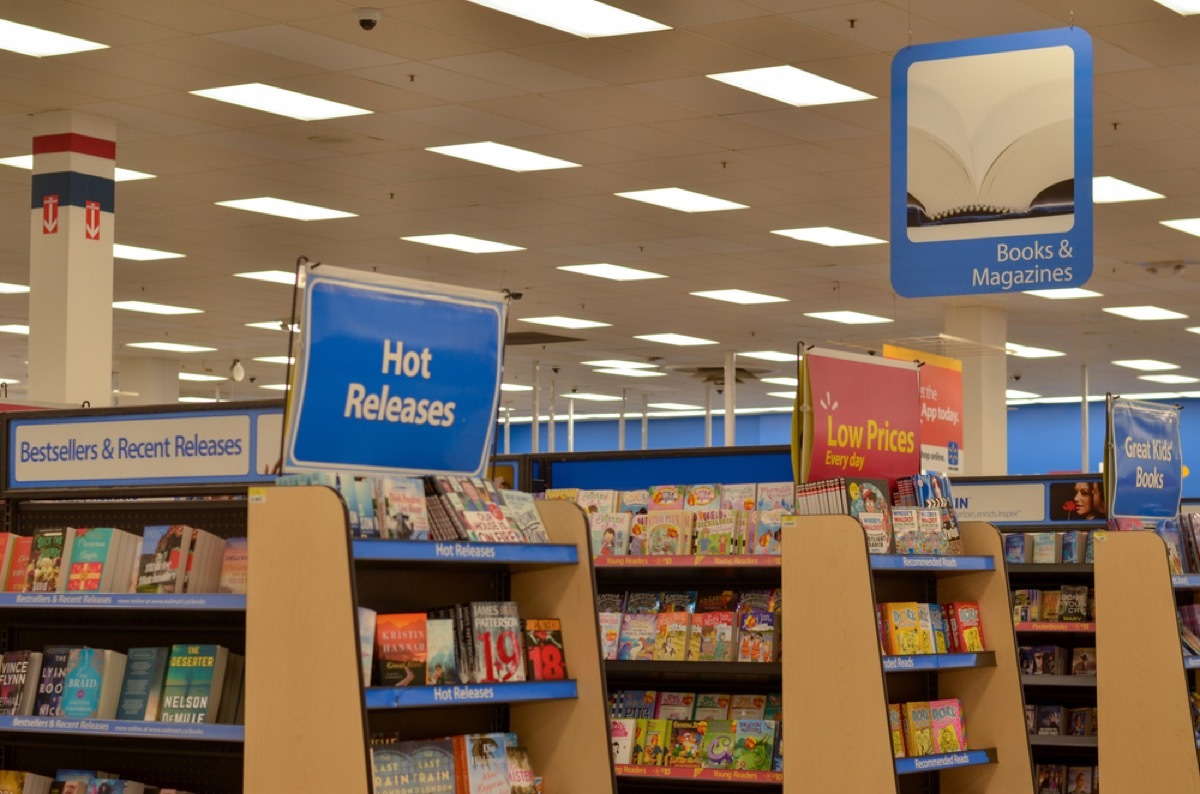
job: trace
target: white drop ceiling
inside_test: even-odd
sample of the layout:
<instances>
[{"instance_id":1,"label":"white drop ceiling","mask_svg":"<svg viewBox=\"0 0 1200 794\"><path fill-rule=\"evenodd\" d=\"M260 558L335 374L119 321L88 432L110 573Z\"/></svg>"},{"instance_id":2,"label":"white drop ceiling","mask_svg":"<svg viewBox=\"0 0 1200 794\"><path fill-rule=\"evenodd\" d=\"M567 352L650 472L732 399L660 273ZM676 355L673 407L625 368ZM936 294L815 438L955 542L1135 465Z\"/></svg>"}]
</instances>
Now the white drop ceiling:
<instances>
[{"instance_id":1,"label":"white drop ceiling","mask_svg":"<svg viewBox=\"0 0 1200 794\"><path fill-rule=\"evenodd\" d=\"M289 316L290 287L232 278L235 272L291 268L297 257L410 277L524 293L513 318L565 315L611 324L567 333L577 342L509 348L507 381L528 385L535 358L560 395L569 390L702 405L704 384L688 370L720 366L724 350L791 350L798 342L873 349L886 341L936 337L949 307L990 306L1007 311L1010 341L1066 352L1062 358L1008 361L1021 389L1048 396L1076 395L1085 363L1093 392L1139 393L1161 388L1110 362L1151 357L1179 364L1178 374L1200 376L1200 338L1184 330L1200 323L1200 239L1160 225L1161 220L1200 216L1200 17L1184 18L1148 0L618 0L615 4L673 27L669 31L586 40L460 0L377 0L384 18L369 34L355 24L353 0L43 0L3 5L0 17L108 44L109 49L41 59L0 52L0 158L30 152L31 114L61 107L113 117L118 124L118 165L157 175L156 179L117 184L117 242L186 254L186 259L115 262L116 298L199 308L205 313L167 318L120 311L114 318L117 356L155 355L124 347L129 342L168 341L210 346L219 352L178 356L182 370L225 374L236 357L258 383L220 383L221 395L238 399L277 396L256 386L281 382L284 367L252 359L286 352L286 335L245 325ZM887 245L829 248L772 234L772 230L826 225L887 239L889 60L905 45L1073 24L1088 29L1095 41L1095 174L1113 176L1166 195L1162 200L1097 206L1092 300L1053 301L1022 295L913 300L897 297L890 287ZM878 100L798 109L706 78L710 73L789 64L878 96ZM371 110L371 115L305 123L195 96L189 91L255 81ZM29 283L29 172L0 167L0 282ZM425 151L426 147L491 140L581 164L580 168L517 174ZM214 202L265 195L352 212L358 217L302 223L219 207ZM688 214L623 199L614 193L675 186L749 206L745 210ZM524 248L508 253L469 254L407 242L401 237L460 233ZM559 265L615 263L665 274L669 279L619 283L561 271ZM671 374L644 380L594 373L580 362L597 359L654 360ZM735 288L788 298L787 303L750 307L707 300L688 293ZM1105 307L1146 304L1190 314L1190 319L1145 323L1104 314ZM0 338L0 376L25 379L25 337ZM887 325L843 326L806 317L805 313L849 309L895 320ZM738 389L740 406L784 406L775 386L749 381ZM666 331L713 339L718 345L676 348L634 338ZM28 296L0 294L0 324L26 323ZM763 377L791 375L786 364L743 359ZM529 392L505 392L505 404L527 413ZM208 384L182 383L182 394L211 395Z\"/></svg>"}]
</instances>

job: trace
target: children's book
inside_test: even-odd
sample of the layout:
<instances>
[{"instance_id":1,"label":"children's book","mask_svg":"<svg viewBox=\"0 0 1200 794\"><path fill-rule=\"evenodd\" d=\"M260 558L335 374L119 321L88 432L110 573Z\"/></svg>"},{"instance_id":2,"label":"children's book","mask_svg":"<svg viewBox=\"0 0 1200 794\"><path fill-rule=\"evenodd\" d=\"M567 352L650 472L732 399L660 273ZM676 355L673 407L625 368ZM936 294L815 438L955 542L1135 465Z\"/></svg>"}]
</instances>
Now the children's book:
<instances>
[{"instance_id":1,"label":"children's book","mask_svg":"<svg viewBox=\"0 0 1200 794\"><path fill-rule=\"evenodd\" d=\"M760 511L765 510L791 512L795 506L795 485L790 482L775 482L773 483L758 483L757 488L757 494L756 509Z\"/></svg>"},{"instance_id":2,"label":"children's book","mask_svg":"<svg viewBox=\"0 0 1200 794\"><path fill-rule=\"evenodd\" d=\"M935 654L936 648L930 605L925 603L917 603L918 630L917 635L917 654Z\"/></svg>"},{"instance_id":3,"label":"children's book","mask_svg":"<svg viewBox=\"0 0 1200 794\"><path fill-rule=\"evenodd\" d=\"M740 551L737 517L733 511L719 510L696 512L693 529L694 543L694 554L701 555L735 554Z\"/></svg>"},{"instance_id":4,"label":"children's book","mask_svg":"<svg viewBox=\"0 0 1200 794\"><path fill-rule=\"evenodd\" d=\"M736 722L722 718L713 718L705 720L701 756L701 766L708 768L724 769L733 767L733 753L736 741Z\"/></svg>"},{"instance_id":5,"label":"children's book","mask_svg":"<svg viewBox=\"0 0 1200 794\"><path fill-rule=\"evenodd\" d=\"M643 591L632 591L627 593L621 611L625 613L646 614L656 614L661 611L662 603L662 592L654 591L649 592Z\"/></svg>"},{"instance_id":6,"label":"children's book","mask_svg":"<svg viewBox=\"0 0 1200 794\"><path fill-rule=\"evenodd\" d=\"M644 523L643 542L644 549L642 553L652 555L681 555L691 553L690 543L693 514L682 510L659 510L649 513Z\"/></svg>"},{"instance_id":7,"label":"children's book","mask_svg":"<svg viewBox=\"0 0 1200 794\"><path fill-rule=\"evenodd\" d=\"M654 656L657 625L657 614L647 614L627 613L622 616L617 657L620 660L635 660L654 661Z\"/></svg>"},{"instance_id":8,"label":"children's book","mask_svg":"<svg viewBox=\"0 0 1200 794\"><path fill-rule=\"evenodd\" d=\"M590 490L580 489L576 496L576 502L584 512L589 514L617 512L618 502L618 493L613 490Z\"/></svg>"},{"instance_id":9,"label":"children's book","mask_svg":"<svg viewBox=\"0 0 1200 794\"><path fill-rule=\"evenodd\" d=\"M893 534L893 549L896 554L916 554L919 546L920 524L918 508L906 506L897 506L892 508L891 515Z\"/></svg>"},{"instance_id":10,"label":"children's book","mask_svg":"<svg viewBox=\"0 0 1200 794\"><path fill-rule=\"evenodd\" d=\"M632 764L632 754L636 719L610 719L610 730L612 742L611 747L612 756L614 764Z\"/></svg>"},{"instance_id":11,"label":"children's book","mask_svg":"<svg viewBox=\"0 0 1200 794\"><path fill-rule=\"evenodd\" d=\"M934 637L934 649L936 653L945 653L949 652L946 628L943 612L941 605L934 603L928 605L930 615L930 619Z\"/></svg>"},{"instance_id":12,"label":"children's book","mask_svg":"<svg viewBox=\"0 0 1200 794\"><path fill-rule=\"evenodd\" d=\"M750 511L756 509L757 487L755 483L746 483L742 484L727 484L722 486L721 501L721 510Z\"/></svg>"},{"instance_id":13,"label":"children's book","mask_svg":"<svg viewBox=\"0 0 1200 794\"><path fill-rule=\"evenodd\" d=\"M715 693L697 693L692 718L699 721L727 720L729 717L730 695Z\"/></svg>"},{"instance_id":14,"label":"children's book","mask_svg":"<svg viewBox=\"0 0 1200 794\"><path fill-rule=\"evenodd\" d=\"M692 615L685 611L659 613L657 617L654 657L655 661L684 661L686 657L689 626Z\"/></svg>"},{"instance_id":15,"label":"children's book","mask_svg":"<svg viewBox=\"0 0 1200 794\"><path fill-rule=\"evenodd\" d=\"M939 754L957 752L967 749L966 737L961 705L957 698L929 701L929 710L932 730L933 752Z\"/></svg>"},{"instance_id":16,"label":"children's book","mask_svg":"<svg viewBox=\"0 0 1200 794\"><path fill-rule=\"evenodd\" d=\"M593 556L623 555L628 554L632 514L615 512L601 513L589 514L589 523Z\"/></svg>"},{"instance_id":17,"label":"children's book","mask_svg":"<svg viewBox=\"0 0 1200 794\"><path fill-rule=\"evenodd\" d=\"M901 706L898 704L888 704L888 713L889 727L892 739L893 753L895 758L902 758L906 756L904 731L901 716Z\"/></svg>"},{"instance_id":18,"label":"children's book","mask_svg":"<svg viewBox=\"0 0 1200 794\"><path fill-rule=\"evenodd\" d=\"M687 661L734 661L736 648L735 637L736 616L734 612L699 612L691 616Z\"/></svg>"},{"instance_id":19,"label":"children's book","mask_svg":"<svg viewBox=\"0 0 1200 794\"><path fill-rule=\"evenodd\" d=\"M751 610L740 615L738 646L738 662L770 662L774 660L775 629L775 613L761 610Z\"/></svg>"},{"instance_id":20,"label":"children's book","mask_svg":"<svg viewBox=\"0 0 1200 794\"><path fill-rule=\"evenodd\" d=\"M884 633L890 653L894 655L908 655L920 653L919 625L918 606L916 602L892 602L881 605L881 615Z\"/></svg>"},{"instance_id":21,"label":"children's book","mask_svg":"<svg viewBox=\"0 0 1200 794\"><path fill-rule=\"evenodd\" d=\"M860 512L857 517L863 529L867 539L868 551L872 554L887 554L892 552L892 535L886 512Z\"/></svg>"},{"instance_id":22,"label":"children's book","mask_svg":"<svg viewBox=\"0 0 1200 794\"><path fill-rule=\"evenodd\" d=\"M649 488L649 499L648 508L649 512L662 511L676 511L685 509L686 486L677 485L660 485Z\"/></svg>"},{"instance_id":23,"label":"children's book","mask_svg":"<svg viewBox=\"0 0 1200 794\"><path fill-rule=\"evenodd\" d=\"M637 724L640 743L635 746L635 764L651 766L666 766L671 737L670 721L657 719L639 719Z\"/></svg>"},{"instance_id":24,"label":"children's book","mask_svg":"<svg viewBox=\"0 0 1200 794\"><path fill-rule=\"evenodd\" d=\"M771 770L774 754L775 722L763 720L737 720L735 727L736 738L734 746L732 768L737 769L767 771Z\"/></svg>"},{"instance_id":25,"label":"children's book","mask_svg":"<svg viewBox=\"0 0 1200 794\"><path fill-rule=\"evenodd\" d=\"M392 613L377 615L375 633L376 684L380 686L420 686L426 683L427 651L426 613Z\"/></svg>"},{"instance_id":26,"label":"children's book","mask_svg":"<svg viewBox=\"0 0 1200 794\"><path fill-rule=\"evenodd\" d=\"M600 634L602 659L608 660L616 660L618 651L621 628L621 620L622 616L620 612L599 612L598 617Z\"/></svg>"},{"instance_id":27,"label":"children's book","mask_svg":"<svg viewBox=\"0 0 1200 794\"><path fill-rule=\"evenodd\" d=\"M654 714L657 702L657 690L625 690L617 693L618 699L614 707L614 717L619 718L646 719L655 719Z\"/></svg>"},{"instance_id":28,"label":"children's book","mask_svg":"<svg viewBox=\"0 0 1200 794\"><path fill-rule=\"evenodd\" d=\"M649 490L644 489L640 490L622 491L619 496L619 511L635 514L647 512L650 500L650 494Z\"/></svg>"},{"instance_id":29,"label":"children's book","mask_svg":"<svg viewBox=\"0 0 1200 794\"><path fill-rule=\"evenodd\" d=\"M757 520L753 549L750 553L756 554L777 555L782 553L781 547L782 527L783 517L786 511L777 509L759 509L756 514Z\"/></svg>"},{"instance_id":30,"label":"children's book","mask_svg":"<svg viewBox=\"0 0 1200 794\"><path fill-rule=\"evenodd\" d=\"M761 694L736 694L731 696L729 718L736 721L741 720L763 720L766 706L766 696Z\"/></svg>"},{"instance_id":31,"label":"children's book","mask_svg":"<svg viewBox=\"0 0 1200 794\"><path fill-rule=\"evenodd\" d=\"M695 512L699 512L720 509L721 503L722 486L713 483L695 484L688 487L685 499L684 509Z\"/></svg>"},{"instance_id":32,"label":"children's book","mask_svg":"<svg viewBox=\"0 0 1200 794\"><path fill-rule=\"evenodd\" d=\"M913 757L929 755L933 753L932 724L928 702L909 702L903 704L901 711L902 719L905 731L905 747L908 756Z\"/></svg>"},{"instance_id":33,"label":"children's book","mask_svg":"<svg viewBox=\"0 0 1200 794\"><path fill-rule=\"evenodd\" d=\"M696 694L692 692L659 691L657 698L654 714L655 719L666 719L674 721L685 720L692 720L696 701Z\"/></svg>"},{"instance_id":34,"label":"children's book","mask_svg":"<svg viewBox=\"0 0 1200 794\"><path fill-rule=\"evenodd\" d=\"M698 599L698 590L676 590L674 591L665 591L660 594L660 612L695 612Z\"/></svg>"},{"instance_id":35,"label":"children's book","mask_svg":"<svg viewBox=\"0 0 1200 794\"><path fill-rule=\"evenodd\" d=\"M668 755L668 766L683 767L701 767L704 741L704 724L689 720L677 720L672 722L671 739Z\"/></svg>"},{"instance_id":36,"label":"children's book","mask_svg":"<svg viewBox=\"0 0 1200 794\"><path fill-rule=\"evenodd\" d=\"M953 602L942 606L943 615L948 616L949 630L954 639L952 643L956 650L964 653L985 651L984 635L982 629L979 608L977 602Z\"/></svg>"}]
</instances>

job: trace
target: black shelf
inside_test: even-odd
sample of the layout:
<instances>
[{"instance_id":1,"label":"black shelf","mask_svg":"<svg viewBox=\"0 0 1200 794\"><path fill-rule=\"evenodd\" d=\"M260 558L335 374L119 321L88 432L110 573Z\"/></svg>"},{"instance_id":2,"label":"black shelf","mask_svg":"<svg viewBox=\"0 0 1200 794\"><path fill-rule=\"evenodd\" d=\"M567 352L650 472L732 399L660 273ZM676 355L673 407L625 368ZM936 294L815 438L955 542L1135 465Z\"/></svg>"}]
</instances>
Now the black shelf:
<instances>
[{"instance_id":1,"label":"black shelf","mask_svg":"<svg viewBox=\"0 0 1200 794\"><path fill-rule=\"evenodd\" d=\"M1073 736L1038 734L1030 734L1029 739L1031 747L1076 748L1098 748L1098 737L1094 735L1090 736Z\"/></svg>"},{"instance_id":2,"label":"black shelf","mask_svg":"<svg viewBox=\"0 0 1200 794\"><path fill-rule=\"evenodd\" d=\"M780 662L754 663L723 662L619 661L605 661L605 670L609 683L635 681L680 681L705 683L724 682L778 682L782 674L782 667Z\"/></svg>"},{"instance_id":3,"label":"black shelf","mask_svg":"<svg viewBox=\"0 0 1200 794\"><path fill-rule=\"evenodd\" d=\"M1090 563L1063 563L1049 564L1027 563L1011 563L1007 565L1008 574L1047 574L1068 575L1072 574L1087 575L1094 575L1094 565Z\"/></svg>"},{"instance_id":4,"label":"black shelf","mask_svg":"<svg viewBox=\"0 0 1200 794\"><path fill-rule=\"evenodd\" d=\"M1097 679L1095 675L1068 675L1046 674L1021 674L1022 685L1028 687L1056 687L1095 688Z\"/></svg>"}]
</instances>

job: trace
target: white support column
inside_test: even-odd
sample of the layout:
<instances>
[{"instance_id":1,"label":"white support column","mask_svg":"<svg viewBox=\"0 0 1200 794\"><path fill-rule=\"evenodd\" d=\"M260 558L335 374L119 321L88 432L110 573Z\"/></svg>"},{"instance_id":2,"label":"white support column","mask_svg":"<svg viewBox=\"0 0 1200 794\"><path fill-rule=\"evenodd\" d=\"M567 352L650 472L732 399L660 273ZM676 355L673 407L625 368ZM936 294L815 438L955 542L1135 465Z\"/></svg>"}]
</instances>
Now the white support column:
<instances>
[{"instance_id":1,"label":"white support column","mask_svg":"<svg viewBox=\"0 0 1200 794\"><path fill-rule=\"evenodd\" d=\"M533 389L531 397L532 401L531 446L531 454L537 454L540 452L540 441L539 437L540 425L540 407L539 400L540 378L540 362L535 360L532 369L532 383Z\"/></svg>"},{"instance_id":2,"label":"white support column","mask_svg":"<svg viewBox=\"0 0 1200 794\"><path fill-rule=\"evenodd\" d=\"M1081 385L1080 389L1081 399L1081 472L1090 472L1089 453L1089 381L1087 364L1082 364L1081 369Z\"/></svg>"},{"instance_id":3,"label":"white support column","mask_svg":"<svg viewBox=\"0 0 1200 794\"><path fill-rule=\"evenodd\" d=\"M949 308L945 314L946 334L977 343L977 351L963 357L963 418L964 428L963 475L1007 475L1007 412L1005 396L1007 381L1007 357L1004 353L1007 335L1007 316L1003 310L987 307Z\"/></svg>"},{"instance_id":4,"label":"white support column","mask_svg":"<svg viewBox=\"0 0 1200 794\"><path fill-rule=\"evenodd\" d=\"M549 389L549 420L547 434L547 440L548 444L547 451L552 453L556 451L556 424L555 420L556 402L556 380L552 378Z\"/></svg>"},{"instance_id":5,"label":"white support column","mask_svg":"<svg viewBox=\"0 0 1200 794\"><path fill-rule=\"evenodd\" d=\"M712 382L706 382L705 387L705 421L704 428L705 436L705 447L712 447Z\"/></svg>"},{"instance_id":6,"label":"white support column","mask_svg":"<svg viewBox=\"0 0 1200 794\"><path fill-rule=\"evenodd\" d=\"M641 432L641 449L645 450L649 449L648 441L649 437L649 417L648 394L642 394L642 401Z\"/></svg>"},{"instance_id":7,"label":"white support column","mask_svg":"<svg viewBox=\"0 0 1200 794\"><path fill-rule=\"evenodd\" d=\"M724 446L736 446L736 376L735 351L730 350L725 352L724 369Z\"/></svg>"},{"instance_id":8,"label":"white support column","mask_svg":"<svg viewBox=\"0 0 1200 794\"><path fill-rule=\"evenodd\" d=\"M503 454L507 455L511 454L511 410L505 410L503 415L504 419L503 450Z\"/></svg>"},{"instance_id":9,"label":"white support column","mask_svg":"<svg viewBox=\"0 0 1200 794\"><path fill-rule=\"evenodd\" d=\"M568 400L567 429L567 452L574 452L575 440L575 400Z\"/></svg>"},{"instance_id":10,"label":"white support column","mask_svg":"<svg viewBox=\"0 0 1200 794\"><path fill-rule=\"evenodd\" d=\"M624 451L626 443L626 422L627 400L627 390L622 388L621 406L618 421L618 451Z\"/></svg>"},{"instance_id":11,"label":"white support column","mask_svg":"<svg viewBox=\"0 0 1200 794\"><path fill-rule=\"evenodd\" d=\"M150 357L130 357L116 360L117 374L118 403L122 405L148 405L177 403L179 396L179 362L175 360Z\"/></svg>"}]
</instances>

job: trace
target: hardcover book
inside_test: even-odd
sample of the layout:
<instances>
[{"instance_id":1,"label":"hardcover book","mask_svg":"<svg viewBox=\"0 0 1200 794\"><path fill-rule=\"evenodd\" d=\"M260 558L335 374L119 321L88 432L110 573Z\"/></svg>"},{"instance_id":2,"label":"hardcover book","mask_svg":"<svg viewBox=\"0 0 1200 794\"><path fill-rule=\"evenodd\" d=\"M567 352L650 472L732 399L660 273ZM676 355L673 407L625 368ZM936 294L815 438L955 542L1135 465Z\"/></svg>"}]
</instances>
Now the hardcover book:
<instances>
[{"instance_id":1,"label":"hardcover book","mask_svg":"<svg viewBox=\"0 0 1200 794\"><path fill-rule=\"evenodd\" d=\"M565 662L562 626L561 620L556 619L526 619L522 621L526 669L528 680L563 680L568 677Z\"/></svg>"},{"instance_id":2,"label":"hardcover book","mask_svg":"<svg viewBox=\"0 0 1200 794\"><path fill-rule=\"evenodd\" d=\"M913 757L931 755L933 751L932 723L928 702L909 702L902 705L901 714L905 732L905 747L908 756Z\"/></svg>"},{"instance_id":3,"label":"hardcover book","mask_svg":"<svg viewBox=\"0 0 1200 794\"><path fill-rule=\"evenodd\" d=\"M693 714L691 718L700 721L728 720L729 716L730 698L729 694L709 693L697 693Z\"/></svg>"},{"instance_id":4,"label":"hardcover book","mask_svg":"<svg viewBox=\"0 0 1200 794\"><path fill-rule=\"evenodd\" d=\"M419 478L386 476L375 479L375 500L378 505L376 519L381 537L404 540L428 540L430 536L430 525L424 484Z\"/></svg>"},{"instance_id":5,"label":"hardcover book","mask_svg":"<svg viewBox=\"0 0 1200 794\"><path fill-rule=\"evenodd\" d=\"M736 722L721 718L707 720L703 723L704 729L702 734L701 757L701 765L705 768L725 769L733 767L733 754L736 742Z\"/></svg>"},{"instance_id":6,"label":"hardcover book","mask_svg":"<svg viewBox=\"0 0 1200 794\"><path fill-rule=\"evenodd\" d=\"M470 623L472 630L472 646L475 661L471 680L478 683L526 681L523 658L521 652L521 630L517 604L510 601L472 602L470 606Z\"/></svg>"},{"instance_id":7,"label":"hardcover book","mask_svg":"<svg viewBox=\"0 0 1200 794\"><path fill-rule=\"evenodd\" d=\"M0 714L19 716L32 715L38 686L43 655L41 652L26 650L6 651L0 659Z\"/></svg>"},{"instance_id":8,"label":"hardcover book","mask_svg":"<svg viewBox=\"0 0 1200 794\"><path fill-rule=\"evenodd\" d=\"M917 654L935 654L936 648L930 605L925 603L917 603L918 628L917 635Z\"/></svg>"},{"instance_id":9,"label":"hardcover book","mask_svg":"<svg viewBox=\"0 0 1200 794\"><path fill-rule=\"evenodd\" d=\"M209 723L214 722L220 701L229 654L228 649L218 645L191 645L182 644L172 646L163 691L161 711L161 721L175 723Z\"/></svg>"},{"instance_id":10,"label":"hardcover book","mask_svg":"<svg viewBox=\"0 0 1200 794\"><path fill-rule=\"evenodd\" d=\"M89 719L112 719L115 715L126 664L126 655L114 651L84 647L70 651L64 682L61 710L65 717Z\"/></svg>"},{"instance_id":11,"label":"hardcover book","mask_svg":"<svg viewBox=\"0 0 1200 794\"><path fill-rule=\"evenodd\" d=\"M191 550L192 528L182 525L146 526L143 532L137 589L138 593L175 593L184 591L184 577L188 566L187 557Z\"/></svg>"},{"instance_id":12,"label":"hardcover book","mask_svg":"<svg viewBox=\"0 0 1200 794\"><path fill-rule=\"evenodd\" d=\"M33 536L26 536L20 536L15 539L10 553L11 561L7 561L7 576L5 582L5 592L12 592L31 591L34 573L32 554Z\"/></svg>"},{"instance_id":13,"label":"hardcover book","mask_svg":"<svg viewBox=\"0 0 1200 794\"><path fill-rule=\"evenodd\" d=\"M37 529L34 533L30 555L33 572L32 582L26 582L28 592L56 592L65 589L66 579L62 571L64 564L70 559L73 530L62 528Z\"/></svg>"},{"instance_id":14,"label":"hardcover book","mask_svg":"<svg viewBox=\"0 0 1200 794\"><path fill-rule=\"evenodd\" d=\"M426 613L393 613L389 614L378 614L376 618L375 641L376 684L382 686L420 686L426 682L427 657Z\"/></svg>"},{"instance_id":15,"label":"hardcover book","mask_svg":"<svg viewBox=\"0 0 1200 794\"><path fill-rule=\"evenodd\" d=\"M459 679L454 620L449 618L426 618L426 660L425 685L445 685L458 683Z\"/></svg>"},{"instance_id":16,"label":"hardcover book","mask_svg":"<svg viewBox=\"0 0 1200 794\"><path fill-rule=\"evenodd\" d=\"M957 698L929 701L929 708L932 730L933 752L938 754L958 752L967 749L967 744L961 704Z\"/></svg>"},{"instance_id":17,"label":"hardcover book","mask_svg":"<svg viewBox=\"0 0 1200 794\"><path fill-rule=\"evenodd\" d=\"M732 767L736 769L767 771L771 770L774 753L775 722L763 720L737 720L735 727L736 736L734 746Z\"/></svg>"},{"instance_id":18,"label":"hardcover book","mask_svg":"<svg viewBox=\"0 0 1200 794\"><path fill-rule=\"evenodd\" d=\"M62 716L61 702L66 671L71 651L76 650L78 646L53 645L45 647L43 654L40 678L33 713L38 716Z\"/></svg>"},{"instance_id":19,"label":"hardcover book","mask_svg":"<svg viewBox=\"0 0 1200 794\"><path fill-rule=\"evenodd\" d=\"M901 716L901 706L898 704L888 704L888 712L889 728L892 740L893 752L895 758L902 758L906 756L904 731Z\"/></svg>"},{"instance_id":20,"label":"hardcover book","mask_svg":"<svg viewBox=\"0 0 1200 794\"><path fill-rule=\"evenodd\" d=\"M539 788L533 772L527 748L509 744L506 749L510 789L510 794L537 794Z\"/></svg>"},{"instance_id":21,"label":"hardcover book","mask_svg":"<svg viewBox=\"0 0 1200 794\"><path fill-rule=\"evenodd\" d=\"M218 593L239 594L244 595L247 591L248 552L248 538L242 537L226 538L218 588Z\"/></svg>"},{"instance_id":22,"label":"hardcover book","mask_svg":"<svg viewBox=\"0 0 1200 794\"><path fill-rule=\"evenodd\" d=\"M551 542L543 523L534 498L531 494L515 491L504 490L499 493L504 502L504 512L510 522L523 536L526 542L535 543L547 543Z\"/></svg>"},{"instance_id":23,"label":"hardcover book","mask_svg":"<svg viewBox=\"0 0 1200 794\"><path fill-rule=\"evenodd\" d=\"M908 655L920 653L918 606L916 602L892 602L881 605L881 615L883 623L884 633L889 651L895 655Z\"/></svg>"},{"instance_id":24,"label":"hardcover book","mask_svg":"<svg viewBox=\"0 0 1200 794\"><path fill-rule=\"evenodd\" d=\"M455 770L458 785L457 794L511 794L507 756L507 739L504 733L486 733L451 737L454 750Z\"/></svg>"},{"instance_id":25,"label":"hardcover book","mask_svg":"<svg viewBox=\"0 0 1200 794\"><path fill-rule=\"evenodd\" d=\"M170 647L143 647L128 649L125 672L118 700L116 719L123 720L157 721L160 715L161 701L167 666L170 656Z\"/></svg>"},{"instance_id":26,"label":"hardcover book","mask_svg":"<svg viewBox=\"0 0 1200 794\"><path fill-rule=\"evenodd\" d=\"M696 694L692 692L677 692L659 691L657 698L654 715L655 719L665 719L674 721L685 720L692 720L696 699Z\"/></svg>"},{"instance_id":27,"label":"hardcover book","mask_svg":"<svg viewBox=\"0 0 1200 794\"><path fill-rule=\"evenodd\" d=\"M700 767L702 763L702 758L704 734L704 725L690 720L676 720L672 722L671 739L668 754L668 766L681 767Z\"/></svg>"},{"instance_id":28,"label":"hardcover book","mask_svg":"<svg viewBox=\"0 0 1200 794\"><path fill-rule=\"evenodd\" d=\"M974 602L954 602L942 605L943 616L948 616L950 633L954 638L952 644L958 652L977 652L985 650L985 644L978 604Z\"/></svg>"},{"instance_id":29,"label":"hardcover book","mask_svg":"<svg viewBox=\"0 0 1200 794\"><path fill-rule=\"evenodd\" d=\"M70 592L112 592L119 581L122 591L129 579L130 547L134 539L130 534L110 527L75 528L69 565L66 574L66 590Z\"/></svg>"}]
</instances>

